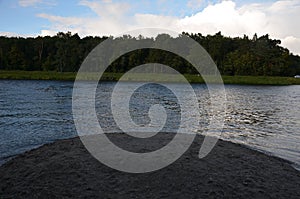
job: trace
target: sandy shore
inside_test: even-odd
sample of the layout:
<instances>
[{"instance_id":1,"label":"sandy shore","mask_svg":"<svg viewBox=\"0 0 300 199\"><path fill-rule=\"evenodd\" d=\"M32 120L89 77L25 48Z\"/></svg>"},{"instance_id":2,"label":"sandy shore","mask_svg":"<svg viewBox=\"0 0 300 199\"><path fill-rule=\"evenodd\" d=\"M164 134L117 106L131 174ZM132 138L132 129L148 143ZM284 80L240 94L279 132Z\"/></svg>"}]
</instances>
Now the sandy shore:
<instances>
[{"instance_id":1,"label":"sandy shore","mask_svg":"<svg viewBox=\"0 0 300 199\"><path fill-rule=\"evenodd\" d=\"M202 136L197 136L189 150L179 159L168 167L154 172L142 174L130 174L111 169L94 159L86 150L78 138L63 140L48 144L19 156L8 162L0 167L0 198L290 198L300 198L300 172L291 167L287 161L272 157L236 144L220 141L209 155L202 160L197 157L202 140ZM172 137L171 133L155 136L155 140L147 143L152 149L166 143ZM120 145L125 145L129 143L124 134L114 134L112 139ZM136 150L145 148L140 144L135 144Z\"/></svg>"}]
</instances>

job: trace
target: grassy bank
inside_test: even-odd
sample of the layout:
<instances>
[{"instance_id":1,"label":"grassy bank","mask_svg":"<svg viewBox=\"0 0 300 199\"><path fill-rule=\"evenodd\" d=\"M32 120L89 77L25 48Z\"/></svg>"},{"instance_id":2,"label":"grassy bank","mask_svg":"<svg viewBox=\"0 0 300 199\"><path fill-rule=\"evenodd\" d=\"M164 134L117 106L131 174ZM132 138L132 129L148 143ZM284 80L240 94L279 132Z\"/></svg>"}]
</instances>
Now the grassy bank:
<instances>
[{"instance_id":1,"label":"grassy bank","mask_svg":"<svg viewBox=\"0 0 300 199\"><path fill-rule=\"evenodd\" d=\"M34 71L0 71L0 79L27 80L57 80L70 81L74 81L76 77L76 73L72 72L62 72L64 73L56 72ZM223 80L225 84L237 84L260 85L300 85L300 78L288 77L277 77L255 76L222 76ZM116 81L122 77L122 73L105 73L101 78L101 80L106 81ZM196 75L186 74L185 77L189 82L194 83L204 83L203 79L199 76ZM82 76L82 79L87 80L92 80L97 78L97 74L87 74ZM162 81L166 79L164 74L159 75L155 74L155 79L161 79ZM135 80L136 79L143 81L145 77L144 75L139 75L141 77L135 76ZM172 75L168 75L167 77L172 80ZM131 80L129 76L123 80ZM152 76L148 74L148 76ZM151 78L148 79L151 80Z\"/></svg>"},{"instance_id":2,"label":"grassy bank","mask_svg":"<svg viewBox=\"0 0 300 199\"><path fill-rule=\"evenodd\" d=\"M74 80L76 76L76 73L70 72L65 72L61 73L52 71L47 72L45 71L0 71L0 79L22 80Z\"/></svg>"}]
</instances>

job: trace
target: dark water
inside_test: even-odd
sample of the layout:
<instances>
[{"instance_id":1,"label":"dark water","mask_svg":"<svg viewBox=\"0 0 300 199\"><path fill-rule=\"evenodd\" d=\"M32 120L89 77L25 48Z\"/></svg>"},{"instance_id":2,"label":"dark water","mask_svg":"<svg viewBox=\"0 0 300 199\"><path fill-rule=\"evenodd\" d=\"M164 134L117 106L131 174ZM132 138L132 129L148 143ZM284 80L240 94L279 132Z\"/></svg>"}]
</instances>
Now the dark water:
<instances>
[{"instance_id":1,"label":"dark water","mask_svg":"<svg viewBox=\"0 0 300 199\"><path fill-rule=\"evenodd\" d=\"M72 114L72 82L52 81L42 81L0 80L0 158L2 162L15 155L58 139L73 137L77 135ZM227 111L224 129L222 135L222 139L245 144L249 146L289 160L300 166L300 86L250 86L229 85L225 86L227 98ZM152 84L140 89L131 97L130 112L133 121L138 124L149 123L148 112L150 104L160 103L166 108L168 115L167 121L163 131L172 131L177 129L180 116L180 108L174 95L168 90ZM98 119L105 132L120 132L110 112L109 94L116 83L104 82L98 87L96 107ZM205 85L194 83L193 87L199 99L199 104L202 114L201 118L196 118L203 127L207 126L208 117L202 117L207 114L206 105L210 103L209 96ZM201 133L203 129L193 129L187 125L183 128L190 128L191 132Z\"/></svg>"}]
</instances>

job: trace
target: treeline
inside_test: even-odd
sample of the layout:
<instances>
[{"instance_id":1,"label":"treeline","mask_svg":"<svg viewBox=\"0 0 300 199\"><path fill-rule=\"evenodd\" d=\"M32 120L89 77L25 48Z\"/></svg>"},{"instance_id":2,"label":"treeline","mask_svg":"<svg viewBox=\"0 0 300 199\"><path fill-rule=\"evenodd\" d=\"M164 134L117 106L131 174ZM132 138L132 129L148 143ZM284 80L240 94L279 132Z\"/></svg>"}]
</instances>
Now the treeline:
<instances>
[{"instance_id":1,"label":"treeline","mask_svg":"<svg viewBox=\"0 0 300 199\"><path fill-rule=\"evenodd\" d=\"M259 37L255 34L251 40L248 36L232 38L223 36L220 31L214 35L191 34L183 32L182 34L186 35L192 38L204 47L213 59L223 75L244 75L267 76L293 76L300 73L300 57L289 52L289 50L280 46L280 40L270 39L268 34ZM0 70L48 71L71 72L76 72L79 68L84 59L94 47L108 37L94 37L90 36L81 38L76 34L59 32L54 36L49 36L32 38L10 37L0 36ZM108 69L109 72L125 72L135 66L146 63L156 62L168 65L182 73L196 73L195 69L187 62L183 59L173 54L159 50L147 49L142 49L125 55L115 61ZM169 44L177 40L166 34L161 34L154 38L145 38L141 36L137 38L126 35L120 38L114 39L133 39L131 40L143 39L152 42L159 39L164 39Z\"/></svg>"}]
</instances>

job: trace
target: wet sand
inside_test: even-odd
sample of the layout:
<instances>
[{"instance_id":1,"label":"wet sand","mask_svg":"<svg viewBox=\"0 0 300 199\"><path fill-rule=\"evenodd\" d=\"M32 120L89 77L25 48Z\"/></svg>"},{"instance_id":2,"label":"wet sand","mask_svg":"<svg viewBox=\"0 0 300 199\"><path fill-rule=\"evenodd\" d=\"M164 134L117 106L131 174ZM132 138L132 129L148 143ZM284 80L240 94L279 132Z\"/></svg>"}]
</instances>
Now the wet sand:
<instances>
[{"instance_id":1,"label":"wet sand","mask_svg":"<svg viewBox=\"0 0 300 199\"><path fill-rule=\"evenodd\" d=\"M291 167L289 162L247 148L247 147L219 140L212 152L202 160L197 157L203 138L197 135L193 143L187 152L171 165L160 170L148 173L138 174L125 173L108 167L99 162L90 155L84 147L79 138L63 140L48 144L20 155L9 161L0 167L0 198L290 198L300 198L300 172ZM174 135L165 133L157 136L151 142L145 143L151 148L158 148L168 142ZM109 136L120 146L130 144L125 134L114 134ZM135 151L145 151L144 142L134 144Z\"/></svg>"}]
</instances>

